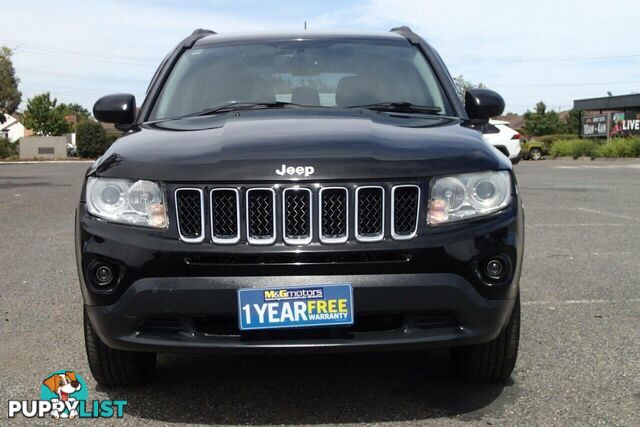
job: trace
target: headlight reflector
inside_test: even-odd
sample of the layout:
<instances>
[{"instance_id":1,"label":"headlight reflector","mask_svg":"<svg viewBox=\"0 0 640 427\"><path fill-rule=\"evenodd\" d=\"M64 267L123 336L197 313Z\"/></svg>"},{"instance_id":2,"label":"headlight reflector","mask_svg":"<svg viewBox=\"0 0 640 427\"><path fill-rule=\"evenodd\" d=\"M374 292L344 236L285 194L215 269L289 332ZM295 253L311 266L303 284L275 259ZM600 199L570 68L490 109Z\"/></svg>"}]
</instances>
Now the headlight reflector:
<instances>
[{"instance_id":1,"label":"headlight reflector","mask_svg":"<svg viewBox=\"0 0 640 427\"><path fill-rule=\"evenodd\" d=\"M135 181L122 179L93 178L88 178L86 190L86 200L89 213L100 218L121 223L159 228L164 228L169 224L162 190L157 183L144 180Z\"/></svg>"},{"instance_id":2,"label":"headlight reflector","mask_svg":"<svg viewBox=\"0 0 640 427\"><path fill-rule=\"evenodd\" d=\"M452 177L444 177L437 180L432 190L432 200L441 200L446 201L450 210L456 210L464 203L465 197L465 187L459 179Z\"/></svg>"},{"instance_id":3,"label":"headlight reflector","mask_svg":"<svg viewBox=\"0 0 640 427\"><path fill-rule=\"evenodd\" d=\"M511 183L508 171L472 173L446 177L435 178L431 188L431 192L429 200L428 224L435 225L486 215L500 210L508 206L511 194Z\"/></svg>"},{"instance_id":4,"label":"headlight reflector","mask_svg":"<svg viewBox=\"0 0 640 427\"><path fill-rule=\"evenodd\" d=\"M136 182L130 187L128 197L129 204L136 212L144 214L148 213L150 206L154 204L162 204L162 197L160 189L157 184L153 183L154 182L140 180Z\"/></svg>"}]
</instances>

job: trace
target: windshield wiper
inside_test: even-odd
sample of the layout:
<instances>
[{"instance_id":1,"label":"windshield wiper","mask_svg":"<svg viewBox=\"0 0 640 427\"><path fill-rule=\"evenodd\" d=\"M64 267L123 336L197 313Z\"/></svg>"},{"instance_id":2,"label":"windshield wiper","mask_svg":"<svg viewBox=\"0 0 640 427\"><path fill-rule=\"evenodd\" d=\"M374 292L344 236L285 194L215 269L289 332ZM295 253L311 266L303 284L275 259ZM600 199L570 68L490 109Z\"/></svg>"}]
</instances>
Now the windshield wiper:
<instances>
[{"instance_id":1,"label":"windshield wiper","mask_svg":"<svg viewBox=\"0 0 640 427\"><path fill-rule=\"evenodd\" d=\"M206 108L199 112L189 115L192 116L204 116L219 113L237 110L265 109L274 108L282 108L299 107L300 105L288 102L274 101L276 102L229 102L229 103L213 107Z\"/></svg>"},{"instance_id":2,"label":"windshield wiper","mask_svg":"<svg viewBox=\"0 0 640 427\"><path fill-rule=\"evenodd\" d=\"M347 108L362 108L377 111L391 111L395 112L418 113L438 113L442 111L442 107L432 106L418 105L407 102L383 102L379 103L351 106Z\"/></svg>"}]
</instances>

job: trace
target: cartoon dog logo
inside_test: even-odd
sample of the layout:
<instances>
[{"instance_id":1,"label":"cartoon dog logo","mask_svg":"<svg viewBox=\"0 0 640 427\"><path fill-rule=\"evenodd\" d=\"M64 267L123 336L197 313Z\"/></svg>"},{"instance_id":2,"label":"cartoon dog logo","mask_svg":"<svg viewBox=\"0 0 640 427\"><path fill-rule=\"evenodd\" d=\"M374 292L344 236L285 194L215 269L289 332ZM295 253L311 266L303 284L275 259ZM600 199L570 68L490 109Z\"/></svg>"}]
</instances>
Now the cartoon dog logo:
<instances>
[{"instance_id":1,"label":"cartoon dog logo","mask_svg":"<svg viewBox=\"0 0 640 427\"><path fill-rule=\"evenodd\" d=\"M77 380L75 372L71 371L65 371L60 373L55 373L43 381L43 383L51 392L55 393L58 397L51 400L53 402L66 401L75 403L76 399L70 396L82 389L82 384ZM72 410L68 413L64 412L61 413L55 410L50 413L55 418L74 418L79 415L77 410Z\"/></svg>"}]
</instances>

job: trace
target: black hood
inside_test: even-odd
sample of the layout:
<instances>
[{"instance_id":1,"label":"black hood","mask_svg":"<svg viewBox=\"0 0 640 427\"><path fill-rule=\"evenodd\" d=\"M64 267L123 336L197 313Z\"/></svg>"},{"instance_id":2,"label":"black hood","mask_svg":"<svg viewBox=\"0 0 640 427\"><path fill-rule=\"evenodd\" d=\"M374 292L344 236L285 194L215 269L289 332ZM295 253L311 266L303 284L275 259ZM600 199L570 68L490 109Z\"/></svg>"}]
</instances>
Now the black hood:
<instances>
[{"instance_id":1,"label":"black hood","mask_svg":"<svg viewBox=\"0 0 640 427\"><path fill-rule=\"evenodd\" d=\"M349 180L417 178L482 170L510 169L510 162L484 141L479 133L464 126L460 120L446 117L394 114L368 110L316 109L240 111L211 116L169 121L143 125L120 138L89 171L100 176L180 182L224 181L229 182ZM283 165L313 167L313 175L277 175Z\"/></svg>"}]
</instances>

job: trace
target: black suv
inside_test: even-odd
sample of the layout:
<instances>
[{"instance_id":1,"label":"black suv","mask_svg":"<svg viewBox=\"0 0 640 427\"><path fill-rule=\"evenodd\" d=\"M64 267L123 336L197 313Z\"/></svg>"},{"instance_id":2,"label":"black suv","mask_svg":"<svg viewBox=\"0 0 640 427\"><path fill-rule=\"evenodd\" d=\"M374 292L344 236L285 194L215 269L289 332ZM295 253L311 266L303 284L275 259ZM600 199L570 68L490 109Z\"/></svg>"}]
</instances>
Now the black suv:
<instances>
[{"instance_id":1,"label":"black suv","mask_svg":"<svg viewBox=\"0 0 640 427\"><path fill-rule=\"evenodd\" d=\"M85 340L91 370L98 383L121 386L140 383L151 378L158 352L254 353L364 351L451 346L453 370L464 378L496 382L510 377L516 361L520 323L519 284L523 246L523 211L510 161L487 144L476 129L505 108L501 96L483 88L468 91L464 106L438 53L406 26L384 33L319 33L223 35L199 29L179 44L159 65L139 111L131 94L103 96L94 106L94 117L123 129L124 135L88 170L76 216L76 255L84 303Z\"/></svg>"}]
</instances>

